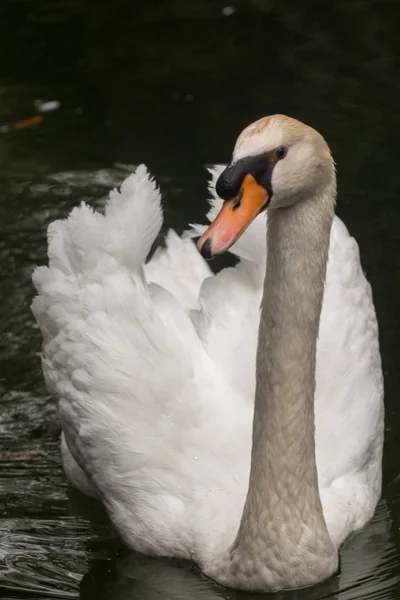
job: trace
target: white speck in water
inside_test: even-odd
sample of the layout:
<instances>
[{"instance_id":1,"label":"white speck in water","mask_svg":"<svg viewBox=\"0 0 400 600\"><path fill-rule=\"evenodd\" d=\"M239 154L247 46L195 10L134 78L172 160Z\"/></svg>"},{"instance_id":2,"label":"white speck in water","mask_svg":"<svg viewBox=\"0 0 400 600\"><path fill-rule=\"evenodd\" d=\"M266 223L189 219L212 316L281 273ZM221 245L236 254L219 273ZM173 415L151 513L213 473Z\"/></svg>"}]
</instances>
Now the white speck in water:
<instances>
[{"instance_id":1,"label":"white speck in water","mask_svg":"<svg viewBox=\"0 0 400 600\"><path fill-rule=\"evenodd\" d=\"M221 12L222 16L228 17L232 15L236 12L236 8L234 6L230 5L228 5L223 8Z\"/></svg>"},{"instance_id":2,"label":"white speck in water","mask_svg":"<svg viewBox=\"0 0 400 600\"><path fill-rule=\"evenodd\" d=\"M51 112L59 109L61 105L59 101L55 100L43 102L42 100L38 99L34 102L35 107L37 111L43 113L47 112Z\"/></svg>"},{"instance_id":3,"label":"white speck in water","mask_svg":"<svg viewBox=\"0 0 400 600\"><path fill-rule=\"evenodd\" d=\"M171 427L173 424L173 422L170 422Z\"/></svg>"},{"instance_id":4,"label":"white speck in water","mask_svg":"<svg viewBox=\"0 0 400 600\"><path fill-rule=\"evenodd\" d=\"M194 460L198 460L198 456L194 456Z\"/></svg>"}]
</instances>

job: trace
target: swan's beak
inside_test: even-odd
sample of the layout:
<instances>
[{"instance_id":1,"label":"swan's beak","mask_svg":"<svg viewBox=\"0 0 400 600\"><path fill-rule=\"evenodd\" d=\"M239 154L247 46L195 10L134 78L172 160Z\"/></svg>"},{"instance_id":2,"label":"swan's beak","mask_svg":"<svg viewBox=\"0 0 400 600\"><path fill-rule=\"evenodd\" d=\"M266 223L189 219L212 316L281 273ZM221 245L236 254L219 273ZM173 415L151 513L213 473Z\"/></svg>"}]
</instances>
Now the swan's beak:
<instances>
[{"instance_id":1,"label":"swan's beak","mask_svg":"<svg viewBox=\"0 0 400 600\"><path fill-rule=\"evenodd\" d=\"M209 260L224 252L232 246L234 242L238 239L268 202L268 194L265 188L257 183L253 175L247 174L243 181L240 192L236 198L225 201L218 215L198 241L197 246L200 252L205 259Z\"/></svg>"}]
</instances>

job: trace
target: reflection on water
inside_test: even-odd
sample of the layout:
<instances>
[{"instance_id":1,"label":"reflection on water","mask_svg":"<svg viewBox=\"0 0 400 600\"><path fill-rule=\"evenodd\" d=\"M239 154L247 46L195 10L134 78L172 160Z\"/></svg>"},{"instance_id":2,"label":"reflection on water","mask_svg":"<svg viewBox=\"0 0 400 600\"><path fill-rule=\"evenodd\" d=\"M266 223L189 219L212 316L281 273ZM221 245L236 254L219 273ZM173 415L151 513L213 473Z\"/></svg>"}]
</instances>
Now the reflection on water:
<instances>
[{"instance_id":1,"label":"reflection on water","mask_svg":"<svg viewBox=\"0 0 400 600\"><path fill-rule=\"evenodd\" d=\"M226 162L238 130L253 119L272 112L286 112L315 126L327 137L336 158L339 174L339 212L359 241L364 266L373 286L380 326L385 375L387 418L384 495L372 523L346 543L341 554L341 574L321 586L278 596L292 599L389 599L398 597L400 570L400 480L391 483L400 473L398 402L400 325L400 260L398 250L400 223L397 164L400 115L399 39L397 28L400 6L395 0L347 2L343 0L324 6L314 0L291 4L267 0L236 0L232 16L221 14L227 3L216 0L168 0L139 4L126 0L88 2L73 0L57 3L48 0L4 1L0 3L0 364L0 598L70 598L103 599L210 598L245 599L251 596L219 588L188 565L144 557L122 550L101 507L68 488L60 464L56 410L43 385L39 362L40 336L29 310L32 293L30 277L33 266L45 262L45 228L50 221L63 216L82 199L100 206L108 189L120 183L135 163L146 162L161 184L165 207L165 227L181 228L202 218L205 210L205 163ZM42 124L25 130L3 131L1 127L35 116L35 100L59 100L62 108L46 115Z\"/></svg>"},{"instance_id":2,"label":"reflection on water","mask_svg":"<svg viewBox=\"0 0 400 600\"><path fill-rule=\"evenodd\" d=\"M1 528L4 566L1 570L2 577L6 582L4 587L9 587L14 590L37 592L62 598L76 598L78 585L82 576L82 569L87 561L86 553L82 547L82 541L91 537L91 531L88 523L80 523L77 518L47 520L43 519L39 520L30 519L29 524L25 518L4 521Z\"/></svg>"}]
</instances>

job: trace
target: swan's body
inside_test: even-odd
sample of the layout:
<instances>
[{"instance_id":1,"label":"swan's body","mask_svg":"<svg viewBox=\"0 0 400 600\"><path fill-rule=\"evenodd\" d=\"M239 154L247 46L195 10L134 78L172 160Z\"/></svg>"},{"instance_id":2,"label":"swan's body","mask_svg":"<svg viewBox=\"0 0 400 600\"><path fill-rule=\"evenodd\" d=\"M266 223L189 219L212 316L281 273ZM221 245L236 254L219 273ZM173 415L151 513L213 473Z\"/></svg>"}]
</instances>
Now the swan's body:
<instances>
[{"instance_id":1,"label":"swan's body","mask_svg":"<svg viewBox=\"0 0 400 600\"><path fill-rule=\"evenodd\" d=\"M312 481L313 441L303 456L302 428L298 440L294 421L282 426L279 449L276 449L276 474L262 487L262 476L253 468L249 494L239 536L237 535L249 486L257 337L265 271L265 219L260 215L233 248L243 261L213 277L191 241L171 237L167 253L156 257L158 262L142 267L162 223L159 195L143 166L123 184L121 194L113 192L104 217L84 205L74 210L68 220L55 222L49 228L49 268L36 269L34 281L39 294L32 307L43 333L43 368L48 388L58 400L63 433L63 460L68 477L83 491L101 498L116 528L130 547L151 555L178 556L196 561L205 573L226 584L249 589L274 589L316 582L336 569L338 547L351 532L363 526L372 516L381 488L381 454L383 435L382 379L377 327L371 292L360 265L357 245L338 217L331 226L327 272L317 347L315 405L315 453L320 497L324 518L318 514L318 488L310 505L294 475L277 463L296 449L300 467L309 465ZM312 342L293 365L287 381L301 368L303 358L313 366ZM189 286L175 277L176 265L190 264L190 272L182 272ZM295 320L286 342L289 350L296 347ZM285 404L276 403L276 420ZM285 439L286 432L293 426L294 436ZM260 348L256 376L260 380ZM291 539L300 556L294 558ZM270 350L271 363L279 361ZM277 444L267 450L272 457ZM286 478L293 475L291 489ZM311 517L315 513L315 533Z\"/></svg>"}]
</instances>

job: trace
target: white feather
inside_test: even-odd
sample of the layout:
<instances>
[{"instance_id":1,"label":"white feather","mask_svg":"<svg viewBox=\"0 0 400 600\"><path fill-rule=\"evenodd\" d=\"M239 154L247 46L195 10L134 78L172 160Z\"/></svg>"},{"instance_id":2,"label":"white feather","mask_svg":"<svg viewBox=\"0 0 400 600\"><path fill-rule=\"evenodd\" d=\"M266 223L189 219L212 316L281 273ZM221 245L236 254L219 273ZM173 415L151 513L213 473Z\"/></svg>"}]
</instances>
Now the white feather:
<instances>
[{"instance_id":1,"label":"white feather","mask_svg":"<svg viewBox=\"0 0 400 600\"><path fill-rule=\"evenodd\" d=\"M54 222L49 228L49 266L36 269L33 279L38 293L31 306L43 334L43 368L48 388L58 401L64 439L63 448L64 465L69 479L83 491L101 498L118 532L131 547L149 554L186 557L204 564L234 542L248 486L254 389L255 356L266 248L264 217L258 217L232 250L241 260L238 265L213 276L189 239L168 233L166 249L158 251L146 266L145 260L162 224L159 192L142 165L111 195L104 216L83 205L73 210L68 220ZM361 268L357 245L339 219L335 218L331 235L329 260L317 355L316 424L316 449L321 499L330 534L337 545L370 518L380 493L381 459L383 429L382 380L376 320L370 289ZM219 205L215 196L211 201L212 216ZM211 171L215 180L219 169Z\"/></svg>"}]
</instances>

